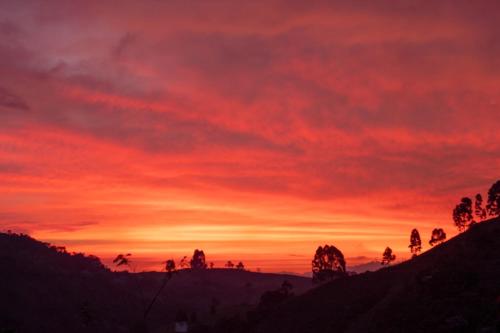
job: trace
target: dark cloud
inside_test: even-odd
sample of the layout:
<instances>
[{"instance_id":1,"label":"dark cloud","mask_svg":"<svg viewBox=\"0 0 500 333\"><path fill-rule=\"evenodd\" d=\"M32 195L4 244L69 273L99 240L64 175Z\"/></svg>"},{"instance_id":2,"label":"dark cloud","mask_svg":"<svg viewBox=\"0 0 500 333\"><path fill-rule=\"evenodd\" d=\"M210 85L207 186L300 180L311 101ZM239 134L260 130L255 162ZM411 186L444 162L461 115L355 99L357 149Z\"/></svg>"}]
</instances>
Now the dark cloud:
<instances>
[{"instance_id":1,"label":"dark cloud","mask_svg":"<svg viewBox=\"0 0 500 333\"><path fill-rule=\"evenodd\" d=\"M29 110L30 108L26 102L21 98L11 93L6 89L2 87L0 87L0 106L16 109L23 110Z\"/></svg>"},{"instance_id":2,"label":"dark cloud","mask_svg":"<svg viewBox=\"0 0 500 333\"><path fill-rule=\"evenodd\" d=\"M25 170L25 166L21 164L15 163L4 163L0 162L0 173L10 174L13 173L19 173Z\"/></svg>"}]
</instances>

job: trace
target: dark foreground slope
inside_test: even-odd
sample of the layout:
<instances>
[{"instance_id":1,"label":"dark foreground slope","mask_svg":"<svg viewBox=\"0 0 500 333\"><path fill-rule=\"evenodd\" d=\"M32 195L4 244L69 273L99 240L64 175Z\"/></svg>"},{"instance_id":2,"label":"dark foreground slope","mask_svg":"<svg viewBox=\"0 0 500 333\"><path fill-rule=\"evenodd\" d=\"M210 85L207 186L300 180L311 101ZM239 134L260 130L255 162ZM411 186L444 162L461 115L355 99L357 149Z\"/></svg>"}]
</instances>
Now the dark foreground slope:
<instances>
[{"instance_id":1,"label":"dark foreground slope","mask_svg":"<svg viewBox=\"0 0 500 333\"><path fill-rule=\"evenodd\" d=\"M84 332L87 327L98 326L110 331L116 327L117 332L123 331L129 322L125 315L131 314L139 303L134 294L123 292L121 287L113 282L112 273L103 266L97 258L64 253L26 236L18 235L0 234L0 331L15 332ZM89 316L92 322L87 323Z\"/></svg>"},{"instance_id":2,"label":"dark foreground slope","mask_svg":"<svg viewBox=\"0 0 500 333\"><path fill-rule=\"evenodd\" d=\"M27 236L0 233L0 333L9 332L76 332L128 332L141 317L144 310L143 304L149 301L160 285L164 274L155 272L132 274L124 272L112 272L102 265L98 258L79 254L71 254L37 241ZM233 270L216 269L199 271L182 271L175 275L166 287L153 308L147 322L151 332L168 332L179 309L185 312L191 317L195 316L198 323L209 323L215 321L219 316L232 315L249 309L263 292L279 287L285 279L291 281L297 291L305 291L310 285L310 280L301 277L275 274L264 274Z\"/></svg>"},{"instance_id":3,"label":"dark foreground slope","mask_svg":"<svg viewBox=\"0 0 500 333\"><path fill-rule=\"evenodd\" d=\"M412 260L374 272L362 274L337 280L312 290L301 296L293 298L275 309L249 317L251 319L223 323L213 331L220 331L220 327L224 327L224 332L276 333L377 332L498 332L498 298L500 294L500 220L496 219L476 225L468 231L440 245Z\"/></svg>"}]
</instances>

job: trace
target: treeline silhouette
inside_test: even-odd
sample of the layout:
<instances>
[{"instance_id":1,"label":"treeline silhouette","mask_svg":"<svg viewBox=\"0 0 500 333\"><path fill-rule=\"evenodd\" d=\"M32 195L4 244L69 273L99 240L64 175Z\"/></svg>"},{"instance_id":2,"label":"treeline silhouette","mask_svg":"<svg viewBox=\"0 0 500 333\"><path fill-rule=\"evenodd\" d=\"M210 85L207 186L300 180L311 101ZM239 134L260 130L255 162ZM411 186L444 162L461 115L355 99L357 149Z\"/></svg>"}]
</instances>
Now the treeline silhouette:
<instances>
[{"instance_id":1,"label":"treeline silhouette","mask_svg":"<svg viewBox=\"0 0 500 333\"><path fill-rule=\"evenodd\" d=\"M200 272L215 268L215 264L207 261L205 253L202 249L195 249L191 257L184 256L178 263L173 259L166 260L163 264L163 274L154 292L143 293L141 282L137 274L131 274L140 297L134 298L130 301L142 304L140 319L134 326L132 331L138 333L148 332L148 322L151 318L152 309L156 307L162 294L174 275L181 270ZM63 247L36 242L29 236L22 234L15 234L9 231L8 236L21 241L27 248L35 246L39 247L50 255L43 257L51 259L45 263L37 263L50 273L51 267L67 267L71 265L72 277L80 274L99 280L104 286L109 276L103 276L103 272L112 273L109 269L104 266L97 257L74 252L70 253ZM500 216L500 181L496 181L490 188L485 202L481 194L475 195L474 202L468 197L462 198L453 211L453 223L461 233L490 217ZM344 278L352 274L347 271L345 258L341 250L333 245L326 245L317 247L311 262L312 280L315 284ZM249 313L250 318L259 318L270 312L273 308L294 298L293 287L289 281L283 281L281 286L263 293L259 300L257 307ZM411 230L408 248L412 258L416 257L421 253L423 246L421 235L415 227ZM135 268L131 253L117 254L113 262L117 268L123 268L135 272ZM96 322L95 315L89 303L83 302L80 306L81 321L90 328ZM443 243L446 239L446 232L441 228L434 228L428 242L431 247ZM389 265L396 260L396 255L388 245L383 252L381 260L381 265ZM245 265L240 260L236 265L229 259L222 268L238 270L245 270ZM215 315L220 302L217 298L212 298L209 312ZM253 292L252 285L245 286L249 293ZM11 265L16 263L6 263Z\"/></svg>"},{"instance_id":2,"label":"treeline silhouette","mask_svg":"<svg viewBox=\"0 0 500 333\"><path fill-rule=\"evenodd\" d=\"M203 268L199 269L180 269L177 262L163 262L162 267L163 272L135 272L136 261L134 255L126 252L117 256L111 269L106 268L97 257L70 253L64 248L40 242L26 235L0 232L0 332L73 332L77 333L92 332L162 332L174 327L174 320L181 318L174 315L180 310L187 314L189 331L199 325L215 321L227 314L246 310L260 303L271 304L279 299L271 294L261 299L261 295L278 290L284 280L288 280L299 294L310 287L310 280L304 277L276 274L258 274L247 270L225 269L222 261L220 269Z\"/></svg>"},{"instance_id":3,"label":"treeline silhouette","mask_svg":"<svg viewBox=\"0 0 500 333\"><path fill-rule=\"evenodd\" d=\"M454 209L452 214L454 223L457 228L461 232L469 228L476 223L483 221L489 217L495 217L500 216L500 180L490 186L492 187L488 190L488 194L486 206L483 206L483 198L480 193L476 194L474 203L470 197L463 197Z\"/></svg>"},{"instance_id":4,"label":"treeline silhouette","mask_svg":"<svg viewBox=\"0 0 500 333\"><path fill-rule=\"evenodd\" d=\"M474 203L470 198L466 197L462 198L459 204L457 204L453 211L453 222L461 233L475 224L489 218L500 216L500 180L492 185L488 192L486 205L484 205L481 193L476 194ZM313 282L319 283L347 276L350 274L346 270L346 262L343 254L339 249L332 245L318 246L312 261L312 270ZM411 257L414 258L422 251L422 242L420 234L415 227L410 234L410 242L408 246L410 250ZM431 247L443 243L447 237L445 231L441 228L434 228L428 242ZM389 265L396 260L396 256L391 248L388 245L383 252L381 261L381 265Z\"/></svg>"},{"instance_id":5,"label":"treeline silhouette","mask_svg":"<svg viewBox=\"0 0 500 333\"><path fill-rule=\"evenodd\" d=\"M157 300L168 283L177 271L177 267L174 259L165 260L163 271L165 272L162 282L157 291L149 301L145 300L143 289L136 275L135 275L136 286L142 299L143 313L142 319L135 324L133 331L135 333L147 333L148 331L147 318ZM189 269L197 271L216 268L213 262L208 263L207 265L205 253L202 249L195 249L190 260L185 255L179 262L179 266L183 269ZM125 254L118 254L113 261L116 267L126 267L135 273L136 269L131 260L132 253L127 253ZM241 260L236 266L231 261L227 261L225 267L230 269L234 268L241 271L245 270L245 266ZM218 301L214 299L211 305L211 312L215 313Z\"/></svg>"},{"instance_id":6,"label":"treeline silhouette","mask_svg":"<svg viewBox=\"0 0 500 333\"><path fill-rule=\"evenodd\" d=\"M224 318L214 326L201 328L192 332L215 333L293 333L314 332L318 333L355 332L500 332L500 299L499 295L500 267L500 218L494 218L473 227L427 253L393 267L342 278L337 278L330 283L325 283L304 294L290 297L268 308L258 307L245 316L239 315Z\"/></svg>"},{"instance_id":7,"label":"treeline silhouette","mask_svg":"<svg viewBox=\"0 0 500 333\"><path fill-rule=\"evenodd\" d=\"M178 266L182 269L208 269L206 268L212 269L216 268L214 261L207 264L205 255L204 251L196 248L190 260L186 255L180 260ZM245 266L243 262L239 261L236 265L230 260L229 260L224 264L224 268L243 270L245 270Z\"/></svg>"}]
</instances>

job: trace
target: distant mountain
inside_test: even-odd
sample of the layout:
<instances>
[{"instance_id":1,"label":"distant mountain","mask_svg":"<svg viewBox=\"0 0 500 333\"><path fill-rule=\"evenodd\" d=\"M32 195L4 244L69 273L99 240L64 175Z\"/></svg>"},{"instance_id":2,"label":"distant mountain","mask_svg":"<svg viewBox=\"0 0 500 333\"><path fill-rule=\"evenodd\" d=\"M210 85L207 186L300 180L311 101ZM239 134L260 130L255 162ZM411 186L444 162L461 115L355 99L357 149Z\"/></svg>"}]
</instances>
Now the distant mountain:
<instances>
[{"instance_id":1,"label":"distant mountain","mask_svg":"<svg viewBox=\"0 0 500 333\"><path fill-rule=\"evenodd\" d=\"M274 307L249 313L247 318L230 318L211 329L206 327L202 332L273 333L396 332L480 332L487 333L500 332L500 218L473 225L469 230L430 250L411 260L373 272L369 272L339 279L323 285L297 297L291 297Z\"/></svg>"},{"instance_id":2,"label":"distant mountain","mask_svg":"<svg viewBox=\"0 0 500 333\"><path fill-rule=\"evenodd\" d=\"M381 262L377 261L372 261L365 263L361 264L352 266L348 266L347 269L348 271L358 273L363 273L369 271L376 271L382 268Z\"/></svg>"},{"instance_id":3,"label":"distant mountain","mask_svg":"<svg viewBox=\"0 0 500 333\"><path fill-rule=\"evenodd\" d=\"M64 249L46 244L24 235L0 233L0 332L33 332L42 333L75 332L130 332L131 328L139 321L144 310L144 303L148 302L161 284L164 274L157 272L137 273L113 272L103 266L98 257L66 253ZM191 320L200 323L211 323L223 316L237 314L248 310L259 301L260 295L266 291L276 289L286 280L292 284L296 293L301 293L311 287L311 280L297 276L277 274L269 274L223 269L197 271L183 270L175 274L162 293L154 307L148 320L149 332L167 332L179 310L185 312Z\"/></svg>"}]
</instances>

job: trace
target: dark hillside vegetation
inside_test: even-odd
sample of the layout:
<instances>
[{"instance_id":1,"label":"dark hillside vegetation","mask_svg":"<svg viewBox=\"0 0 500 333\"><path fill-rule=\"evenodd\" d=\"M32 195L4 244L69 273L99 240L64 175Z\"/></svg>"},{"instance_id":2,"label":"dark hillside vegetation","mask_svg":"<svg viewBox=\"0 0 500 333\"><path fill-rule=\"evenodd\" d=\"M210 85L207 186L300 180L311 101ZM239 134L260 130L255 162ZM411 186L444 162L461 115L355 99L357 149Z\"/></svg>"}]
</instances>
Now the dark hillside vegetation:
<instances>
[{"instance_id":1,"label":"dark hillside vegetation","mask_svg":"<svg viewBox=\"0 0 500 333\"><path fill-rule=\"evenodd\" d=\"M145 305L154 295L162 281L164 274L159 272L134 273L122 272L113 272L103 266L98 258L77 253L67 253L64 248L49 245L24 235L0 233L0 332L51 332L128 332L142 317ZM246 311L258 302L261 294L278 287L286 280L290 281L296 293L303 292L311 286L310 279L290 275L257 273L233 269L205 269L201 270L181 270L174 275L160 295L148 318L150 332L164 332L171 327L178 311L182 310L198 323L211 323L221 316Z\"/></svg>"},{"instance_id":2,"label":"dark hillside vegetation","mask_svg":"<svg viewBox=\"0 0 500 333\"><path fill-rule=\"evenodd\" d=\"M475 224L467 231L406 262L376 271L338 279L314 289L301 296L291 298L270 310L258 313L250 313L248 318L233 318L222 323L212 331L220 331L220 327L224 327L224 332L285 333L360 332L497 332L499 325L500 267L500 218Z\"/></svg>"},{"instance_id":3,"label":"dark hillside vegetation","mask_svg":"<svg viewBox=\"0 0 500 333\"><path fill-rule=\"evenodd\" d=\"M124 292L113 273L106 269L96 257L66 253L62 248L52 247L24 235L0 234L0 328L10 329L14 332L62 332L71 328L71 332L88 332L89 328L98 331L125 331L132 321L125 315L133 313L140 303L134 294Z\"/></svg>"}]
</instances>

